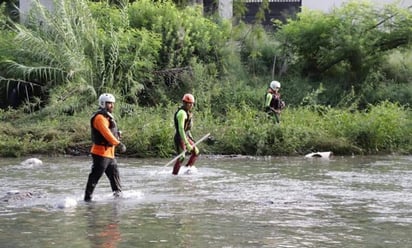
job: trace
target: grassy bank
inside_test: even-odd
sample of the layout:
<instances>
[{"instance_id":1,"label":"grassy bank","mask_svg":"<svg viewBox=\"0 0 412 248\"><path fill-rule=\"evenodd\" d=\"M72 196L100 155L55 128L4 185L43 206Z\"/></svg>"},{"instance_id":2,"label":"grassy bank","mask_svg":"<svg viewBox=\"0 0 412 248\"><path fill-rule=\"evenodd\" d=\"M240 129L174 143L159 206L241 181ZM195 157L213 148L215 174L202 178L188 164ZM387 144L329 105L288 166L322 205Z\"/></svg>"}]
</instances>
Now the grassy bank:
<instances>
[{"instance_id":1,"label":"grassy bank","mask_svg":"<svg viewBox=\"0 0 412 248\"><path fill-rule=\"evenodd\" d=\"M246 105L235 108L227 109L224 116L215 116L207 109L195 110L193 134L197 139L210 132L213 138L201 144L201 151L206 154L282 155L301 155L311 151L332 151L336 154L346 155L353 154L387 154L391 153L406 154L412 153L412 119L410 111L396 104L385 102L362 111L344 110L328 108L290 108L283 111L281 124L277 125L262 112ZM23 114L20 110L4 111L0 112L0 118L3 124L0 128L0 157L15 157L33 154L62 155L66 154L79 155L87 154L90 147L90 134L89 119L94 108L69 116L51 116L46 110L30 114ZM118 123L123 133L123 141L128 149L126 156L135 157L169 157L174 155L173 138L174 131L173 122L173 115L178 105L153 108L134 107L126 109L119 103L117 107Z\"/></svg>"}]
</instances>

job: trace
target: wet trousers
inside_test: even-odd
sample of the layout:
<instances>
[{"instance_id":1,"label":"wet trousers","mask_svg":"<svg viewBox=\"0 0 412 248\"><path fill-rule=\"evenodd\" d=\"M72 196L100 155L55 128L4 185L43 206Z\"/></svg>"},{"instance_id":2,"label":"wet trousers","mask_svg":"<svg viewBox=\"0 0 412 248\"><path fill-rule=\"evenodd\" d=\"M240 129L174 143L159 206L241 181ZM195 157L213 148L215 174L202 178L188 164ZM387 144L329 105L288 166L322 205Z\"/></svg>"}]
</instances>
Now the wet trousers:
<instances>
[{"instance_id":1,"label":"wet trousers","mask_svg":"<svg viewBox=\"0 0 412 248\"><path fill-rule=\"evenodd\" d=\"M186 148L186 145L185 145L183 140L181 139L179 135L175 135L174 140L176 150L179 154L183 152ZM194 165L195 162L199 155L199 150L196 148L198 147L193 147L193 150L191 151L191 155L186 165L186 166L190 166ZM185 158L185 156L184 155L177 159L174 165L172 174L175 175L177 175L183 162ZM195 142L193 140L189 139L189 143L193 146Z\"/></svg>"},{"instance_id":2,"label":"wet trousers","mask_svg":"<svg viewBox=\"0 0 412 248\"><path fill-rule=\"evenodd\" d=\"M93 163L92 166L91 171L88 177L87 185L86 186L84 200L86 201L90 201L95 188L98 183L104 172L108 178L110 182L111 188L113 192L121 192L121 186L119 173L116 159L107 158L100 156L92 154Z\"/></svg>"}]
</instances>

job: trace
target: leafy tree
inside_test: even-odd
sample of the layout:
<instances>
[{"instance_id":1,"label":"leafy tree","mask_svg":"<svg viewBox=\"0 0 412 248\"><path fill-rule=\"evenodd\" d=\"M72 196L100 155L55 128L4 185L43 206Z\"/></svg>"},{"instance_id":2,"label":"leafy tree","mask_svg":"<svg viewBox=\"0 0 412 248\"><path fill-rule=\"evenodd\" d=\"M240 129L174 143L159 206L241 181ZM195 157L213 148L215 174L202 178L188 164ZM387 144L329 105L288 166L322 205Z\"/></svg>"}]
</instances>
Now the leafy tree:
<instances>
[{"instance_id":1,"label":"leafy tree","mask_svg":"<svg viewBox=\"0 0 412 248\"><path fill-rule=\"evenodd\" d=\"M380 65L385 55L392 50L401 47L406 47L410 45L412 40L412 33L410 29L412 25L412 14L409 8L405 9L400 8L395 5L387 5L382 8L375 7L370 1L351 1L330 13L325 13L304 9L295 20L289 19L286 25L278 24L280 29L276 34L277 39L281 42L284 53L289 55L291 66L300 68L301 75L319 79L327 77L344 78L346 83L343 88L348 89L353 85L358 89L371 70Z\"/></svg>"},{"instance_id":2,"label":"leafy tree","mask_svg":"<svg viewBox=\"0 0 412 248\"><path fill-rule=\"evenodd\" d=\"M90 8L86 2L81 0L69 1L57 1L54 10L50 12L37 2L33 9L26 25L15 24L14 29L16 35L14 41L1 48L0 54L9 54L0 61L0 67L3 75L0 81L4 83L9 83L16 80L27 85L41 88L40 102L47 101L50 108L55 108L59 111L71 113L89 102L94 100L93 96L108 90L120 93L132 102L136 102L137 95L142 86L139 80L146 75L144 71L150 70L151 66L155 60L160 43L157 36L145 30L128 29L127 13L119 10L108 11L109 18L100 24L101 16L96 19L92 15L95 4ZM114 26L110 22L116 18L120 19L117 24L123 24ZM109 9L106 5L102 4L98 7Z\"/></svg>"},{"instance_id":3,"label":"leafy tree","mask_svg":"<svg viewBox=\"0 0 412 248\"><path fill-rule=\"evenodd\" d=\"M201 8L189 6L179 10L171 1L155 2L146 0L130 3L126 0L113 2L109 1L90 2L83 0L67 1L56 1L52 11L47 10L37 2L25 24L14 24L15 40L0 48L0 67L1 75L0 82L8 84L16 81L29 87L35 87L41 90L34 104L38 107L47 104L49 108L54 108L59 112L72 113L91 101L100 93L109 90L123 96L127 103L136 104L155 105L168 102L176 94L166 94L175 91L180 98L181 90L193 90L195 83L193 66L200 63L214 70L223 68L222 50L227 42L229 34L228 23L223 21L218 24L204 17Z\"/></svg>"},{"instance_id":4,"label":"leafy tree","mask_svg":"<svg viewBox=\"0 0 412 248\"><path fill-rule=\"evenodd\" d=\"M182 90L193 90L193 85L196 84L193 67L197 63L207 65L211 68L223 69L222 52L229 38L229 26L227 22L215 23L203 16L202 9L197 6L189 6L179 10L171 1L159 2L153 2L149 0L143 0L132 3L128 9L130 24L131 28L142 29L158 34L161 40L161 48L160 46L157 62L157 69L154 73L154 79L146 82L143 97L148 104L157 104L162 103L165 94L170 95L172 99L181 97Z\"/></svg>"}]
</instances>

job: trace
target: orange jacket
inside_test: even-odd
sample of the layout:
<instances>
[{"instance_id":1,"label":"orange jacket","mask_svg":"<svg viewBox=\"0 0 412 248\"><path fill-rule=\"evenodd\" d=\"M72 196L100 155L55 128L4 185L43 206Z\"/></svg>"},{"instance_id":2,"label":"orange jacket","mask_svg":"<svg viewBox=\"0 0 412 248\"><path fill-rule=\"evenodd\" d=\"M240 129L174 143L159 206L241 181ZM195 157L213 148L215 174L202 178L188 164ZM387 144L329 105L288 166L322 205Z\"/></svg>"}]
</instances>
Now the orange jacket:
<instances>
[{"instance_id":1,"label":"orange jacket","mask_svg":"<svg viewBox=\"0 0 412 248\"><path fill-rule=\"evenodd\" d=\"M94 119L92 124L110 144L113 144L113 146L109 146L93 144L91 149L91 153L97 155L104 157L110 158L114 158L115 156L115 146L119 145L120 141L113 135L109 128L109 120L102 115L103 114L98 114Z\"/></svg>"}]
</instances>

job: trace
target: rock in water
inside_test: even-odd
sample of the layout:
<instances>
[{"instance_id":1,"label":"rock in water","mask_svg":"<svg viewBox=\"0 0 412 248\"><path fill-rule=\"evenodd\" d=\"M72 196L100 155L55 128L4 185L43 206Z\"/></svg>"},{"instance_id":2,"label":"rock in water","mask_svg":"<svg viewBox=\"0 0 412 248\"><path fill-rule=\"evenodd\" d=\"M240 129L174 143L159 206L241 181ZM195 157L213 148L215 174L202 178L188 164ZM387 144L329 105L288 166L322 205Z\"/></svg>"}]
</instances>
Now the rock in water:
<instances>
[{"instance_id":1,"label":"rock in water","mask_svg":"<svg viewBox=\"0 0 412 248\"><path fill-rule=\"evenodd\" d=\"M21 165L28 166L39 166L43 165L43 164L42 160L41 160L37 158L30 158L28 159L27 159L21 162Z\"/></svg>"},{"instance_id":2,"label":"rock in water","mask_svg":"<svg viewBox=\"0 0 412 248\"><path fill-rule=\"evenodd\" d=\"M28 199L30 199L33 197L33 193L31 192L10 191L9 191L6 195L0 198L0 201L5 202L13 202L20 201Z\"/></svg>"}]
</instances>

